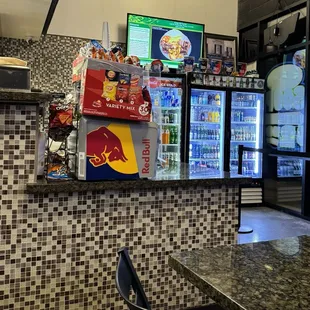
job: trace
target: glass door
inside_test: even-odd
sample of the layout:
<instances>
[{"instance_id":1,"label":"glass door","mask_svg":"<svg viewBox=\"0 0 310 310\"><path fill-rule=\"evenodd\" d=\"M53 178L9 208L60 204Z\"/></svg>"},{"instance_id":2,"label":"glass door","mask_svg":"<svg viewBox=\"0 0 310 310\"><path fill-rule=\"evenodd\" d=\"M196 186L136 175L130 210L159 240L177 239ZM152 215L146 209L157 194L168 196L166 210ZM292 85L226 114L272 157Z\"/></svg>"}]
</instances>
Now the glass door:
<instances>
[{"instance_id":1,"label":"glass door","mask_svg":"<svg viewBox=\"0 0 310 310\"><path fill-rule=\"evenodd\" d=\"M230 156L230 170L232 174L238 174L238 145L244 145L245 147L262 148L263 144L262 132L263 130L263 119L264 95L259 93L239 92L232 92L231 117L231 133ZM262 155L259 153L245 151L243 157L242 174L246 176L260 177L262 172Z\"/></svg>"},{"instance_id":2,"label":"glass door","mask_svg":"<svg viewBox=\"0 0 310 310\"><path fill-rule=\"evenodd\" d=\"M189 149L189 154L190 174L217 174L224 169L224 129L226 93L225 91L218 91L203 89L191 89L190 100L190 126Z\"/></svg>"},{"instance_id":3,"label":"glass door","mask_svg":"<svg viewBox=\"0 0 310 310\"><path fill-rule=\"evenodd\" d=\"M150 93L153 103L152 107L153 111L153 121L159 125L160 134L159 157L159 161L161 162L161 166L165 169L165 174L177 175L179 171L178 171L181 161L181 137L182 127L181 120L183 96L183 82L181 78L171 78L164 77L156 78L156 82L152 76L152 85L156 84L157 86L150 89Z\"/></svg>"}]
</instances>

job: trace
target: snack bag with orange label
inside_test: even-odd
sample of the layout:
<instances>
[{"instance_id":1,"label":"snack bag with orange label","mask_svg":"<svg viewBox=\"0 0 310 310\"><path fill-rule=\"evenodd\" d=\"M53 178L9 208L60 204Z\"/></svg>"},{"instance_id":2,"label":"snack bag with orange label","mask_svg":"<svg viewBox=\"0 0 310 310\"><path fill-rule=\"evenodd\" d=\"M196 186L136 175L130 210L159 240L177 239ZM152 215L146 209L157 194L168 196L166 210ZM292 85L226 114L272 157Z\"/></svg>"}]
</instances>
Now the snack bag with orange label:
<instances>
[{"instance_id":1,"label":"snack bag with orange label","mask_svg":"<svg viewBox=\"0 0 310 310\"><path fill-rule=\"evenodd\" d=\"M136 104L143 103L142 88L143 87L137 86L131 86L129 90L129 102L132 103Z\"/></svg>"},{"instance_id":2,"label":"snack bag with orange label","mask_svg":"<svg viewBox=\"0 0 310 310\"><path fill-rule=\"evenodd\" d=\"M66 139L70 134L72 130L73 126L72 124L73 120L73 108L71 104L57 103L52 103L49 109L50 113L49 120L49 137L55 141L62 141Z\"/></svg>"},{"instance_id":3,"label":"snack bag with orange label","mask_svg":"<svg viewBox=\"0 0 310 310\"><path fill-rule=\"evenodd\" d=\"M50 109L49 126L50 128L57 127L62 127L71 126L72 124L73 113L73 109L72 105L68 104L70 105L59 103L51 103L49 111Z\"/></svg>"}]
</instances>

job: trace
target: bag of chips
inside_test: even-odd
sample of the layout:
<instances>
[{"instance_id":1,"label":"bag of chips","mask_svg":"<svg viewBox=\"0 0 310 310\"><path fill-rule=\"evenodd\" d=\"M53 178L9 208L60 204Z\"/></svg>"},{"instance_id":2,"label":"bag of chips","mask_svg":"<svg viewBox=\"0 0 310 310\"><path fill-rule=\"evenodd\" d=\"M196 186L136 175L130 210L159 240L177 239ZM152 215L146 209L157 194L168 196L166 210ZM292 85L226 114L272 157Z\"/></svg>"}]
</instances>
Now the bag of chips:
<instances>
[{"instance_id":1,"label":"bag of chips","mask_svg":"<svg viewBox=\"0 0 310 310\"><path fill-rule=\"evenodd\" d=\"M132 85L129 90L129 102L131 103L138 104L142 102L143 102L142 89L141 87L137 86L132 87Z\"/></svg>"},{"instance_id":2,"label":"bag of chips","mask_svg":"<svg viewBox=\"0 0 310 310\"><path fill-rule=\"evenodd\" d=\"M116 99L119 101L126 102L128 102L129 90L129 85L118 84L117 89L116 95Z\"/></svg>"},{"instance_id":3,"label":"bag of chips","mask_svg":"<svg viewBox=\"0 0 310 310\"><path fill-rule=\"evenodd\" d=\"M116 100L117 84L119 83L114 81L105 80L103 84L103 92L102 97L109 100Z\"/></svg>"},{"instance_id":4,"label":"bag of chips","mask_svg":"<svg viewBox=\"0 0 310 310\"><path fill-rule=\"evenodd\" d=\"M71 104L59 103L60 102L55 103L50 104L49 110L50 114L49 119L49 137L55 141L64 141L70 134L73 128L73 108Z\"/></svg>"}]
</instances>

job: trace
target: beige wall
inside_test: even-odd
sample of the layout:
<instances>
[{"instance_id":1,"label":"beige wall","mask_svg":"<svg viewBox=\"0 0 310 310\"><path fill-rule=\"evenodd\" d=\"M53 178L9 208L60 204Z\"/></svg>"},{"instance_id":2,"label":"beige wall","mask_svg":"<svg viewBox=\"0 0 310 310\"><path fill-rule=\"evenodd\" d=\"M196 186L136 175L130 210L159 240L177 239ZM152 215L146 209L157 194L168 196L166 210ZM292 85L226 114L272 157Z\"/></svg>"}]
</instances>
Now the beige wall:
<instances>
[{"instance_id":1,"label":"beige wall","mask_svg":"<svg viewBox=\"0 0 310 310\"><path fill-rule=\"evenodd\" d=\"M77 37L101 39L103 21L108 21L110 29L110 41L126 42L126 25L128 12L180 20L202 23L206 24L206 32L232 35L236 35L237 21L237 4L238 0L191 0L187 1L183 0L108 0L60 0L50 27L49 33L53 34L73 36Z\"/></svg>"}]
</instances>

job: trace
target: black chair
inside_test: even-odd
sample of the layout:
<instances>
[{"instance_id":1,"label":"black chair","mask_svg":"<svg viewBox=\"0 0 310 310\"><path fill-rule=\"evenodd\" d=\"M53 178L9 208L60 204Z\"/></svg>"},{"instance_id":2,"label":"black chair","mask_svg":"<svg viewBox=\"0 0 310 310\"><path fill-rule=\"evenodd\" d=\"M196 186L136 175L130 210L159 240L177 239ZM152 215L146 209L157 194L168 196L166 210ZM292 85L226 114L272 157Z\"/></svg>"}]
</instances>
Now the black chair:
<instances>
[{"instance_id":1,"label":"black chair","mask_svg":"<svg viewBox=\"0 0 310 310\"><path fill-rule=\"evenodd\" d=\"M146 296L140 281L135 270L131 260L128 252L128 248L124 247L118 251L119 259L116 274L116 286L118 291L130 310L151 310L151 307ZM209 305L204 307L199 308L195 308L192 310L225 310L217 305ZM135 293L135 301L134 303L130 300L131 292Z\"/></svg>"}]
</instances>

